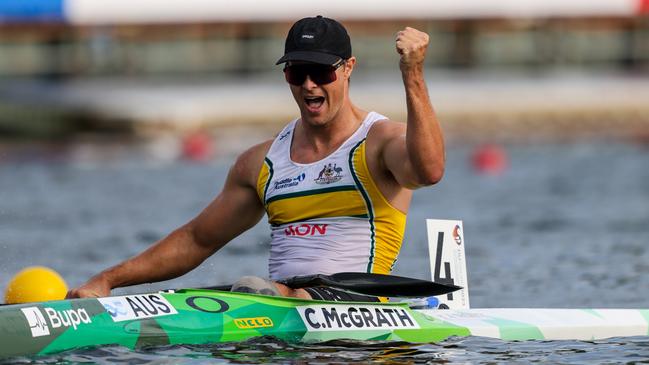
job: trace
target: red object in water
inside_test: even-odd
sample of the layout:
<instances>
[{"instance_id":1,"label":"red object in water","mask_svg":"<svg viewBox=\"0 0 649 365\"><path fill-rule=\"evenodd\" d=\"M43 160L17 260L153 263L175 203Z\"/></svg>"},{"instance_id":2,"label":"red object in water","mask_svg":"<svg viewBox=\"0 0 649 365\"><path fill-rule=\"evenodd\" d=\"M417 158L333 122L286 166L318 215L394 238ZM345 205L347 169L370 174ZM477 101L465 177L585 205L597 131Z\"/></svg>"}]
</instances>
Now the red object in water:
<instances>
[{"instance_id":1,"label":"red object in water","mask_svg":"<svg viewBox=\"0 0 649 365\"><path fill-rule=\"evenodd\" d=\"M498 145L490 145L481 146L475 149L472 156L472 164L475 171L481 173L495 175L501 175L509 166L507 154L504 148Z\"/></svg>"},{"instance_id":2,"label":"red object in water","mask_svg":"<svg viewBox=\"0 0 649 365\"><path fill-rule=\"evenodd\" d=\"M210 159L213 155L214 150L213 145L213 140L207 132L200 131L202 132L195 132L188 135L182 140L182 154L183 158L193 161L204 162Z\"/></svg>"},{"instance_id":3,"label":"red object in water","mask_svg":"<svg viewBox=\"0 0 649 365\"><path fill-rule=\"evenodd\" d=\"M641 15L645 14L649 14L649 0L639 0L638 10L638 14Z\"/></svg>"}]
</instances>

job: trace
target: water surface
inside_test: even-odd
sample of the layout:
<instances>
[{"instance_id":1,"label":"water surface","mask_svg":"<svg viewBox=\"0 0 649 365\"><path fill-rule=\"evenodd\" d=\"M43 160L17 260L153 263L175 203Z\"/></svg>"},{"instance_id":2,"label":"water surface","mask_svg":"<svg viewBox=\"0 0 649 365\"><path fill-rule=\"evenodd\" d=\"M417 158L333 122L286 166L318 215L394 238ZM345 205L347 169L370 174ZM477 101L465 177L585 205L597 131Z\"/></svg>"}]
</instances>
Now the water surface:
<instances>
[{"instance_id":1,"label":"water surface","mask_svg":"<svg viewBox=\"0 0 649 365\"><path fill-rule=\"evenodd\" d=\"M430 278L424 219L431 218L464 220L472 307L598 307L649 308L649 164L649 147L627 144L583 144L530 145L507 145L510 169L498 176L476 174L469 163L474 146L449 146L446 178L438 185L416 191L409 216L405 242L394 273L418 278ZM198 213L219 192L232 159L227 157L204 164L153 159L141 148L124 146L120 151L93 149L78 159L74 147L58 148L54 154L0 151L0 290L14 273L28 265L46 265L60 272L71 286L78 285L93 274L140 251ZM169 346L132 351L117 347L87 349L39 359L43 363L72 362L181 363L447 363L539 362L566 363L629 363L649 361L647 337L584 341L545 341L509 342L480 338L453 338L437 344L365 343L340 343L300 346L264 339L238 344L202 346ZM243 274L267 275L269 231L264 220L186 276L167 282L118 290L114 293L137 292L173 287L212 285L231 282Z\"/></svg>"}]
</instances>

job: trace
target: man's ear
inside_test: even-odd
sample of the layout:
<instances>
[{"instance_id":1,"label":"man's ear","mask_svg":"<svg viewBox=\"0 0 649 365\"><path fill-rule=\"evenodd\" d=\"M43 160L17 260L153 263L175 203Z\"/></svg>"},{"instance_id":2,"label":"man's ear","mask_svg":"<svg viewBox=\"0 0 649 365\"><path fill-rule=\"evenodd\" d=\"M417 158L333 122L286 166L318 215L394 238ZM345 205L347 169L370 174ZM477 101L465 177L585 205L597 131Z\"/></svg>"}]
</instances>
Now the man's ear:
<instances>
[{"instance_id":1,"label":"man's ear","mask_svg":"<svg viewBox=\"0 0 649 365\"><path fill-rule=\"evenodd\" d=\"M349 57L351 58L347 59L343 67L344 67L344 73L346 78L349 79L350 77L356 62L356 58L354 57Z\"/></svg>"}]
</instances>

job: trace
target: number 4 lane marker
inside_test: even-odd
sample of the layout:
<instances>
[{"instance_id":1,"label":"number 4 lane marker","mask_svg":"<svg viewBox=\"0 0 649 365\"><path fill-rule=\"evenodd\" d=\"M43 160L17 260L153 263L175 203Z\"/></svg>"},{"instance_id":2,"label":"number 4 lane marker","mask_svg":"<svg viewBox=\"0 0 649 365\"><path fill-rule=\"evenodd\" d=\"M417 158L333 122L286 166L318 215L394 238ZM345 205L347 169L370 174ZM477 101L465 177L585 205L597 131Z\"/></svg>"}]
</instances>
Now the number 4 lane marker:
<instances>
[{"instance_id":1,"label":"number 4 lane marker","mask_svg":"<svg viewBox=\"0 0 649 365\"><path fill-rule=\"evenodd\" d=\"M469 309L469 297L462 221L456 220L442 220L426 219L432 280L437 283L458 285L464 288L462 290L437 297L440 303L438 308L443 309Z\"/></svg>"}]
</instances>

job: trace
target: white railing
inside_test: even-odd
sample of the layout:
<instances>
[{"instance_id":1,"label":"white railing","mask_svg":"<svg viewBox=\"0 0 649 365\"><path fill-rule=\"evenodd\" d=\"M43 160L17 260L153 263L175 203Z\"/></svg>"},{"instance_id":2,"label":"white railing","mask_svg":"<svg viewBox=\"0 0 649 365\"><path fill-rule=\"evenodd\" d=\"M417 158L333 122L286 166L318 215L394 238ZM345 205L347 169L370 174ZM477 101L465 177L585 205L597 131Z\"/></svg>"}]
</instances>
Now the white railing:
<instances>
[{"instance_id":1,"label":"white railing","mask_svg":"<svg viewBox=\"0 0 649 365\"><path fill-rule=\"evenodd\" d=\"M620 16L624 17L636 15L640 9L642 0L398 0L351 1L347 0L329 0L322 2L298 0L278 0L274 1L244 0L114 0L107 1L87 0L67 0L65 9L70 22L84 24L111 23L173 22L252 21L292 21L302 17L320 14L330 17L343 20L419 19L496 18L523 18Z\"/></svg>"}]
</instances>

